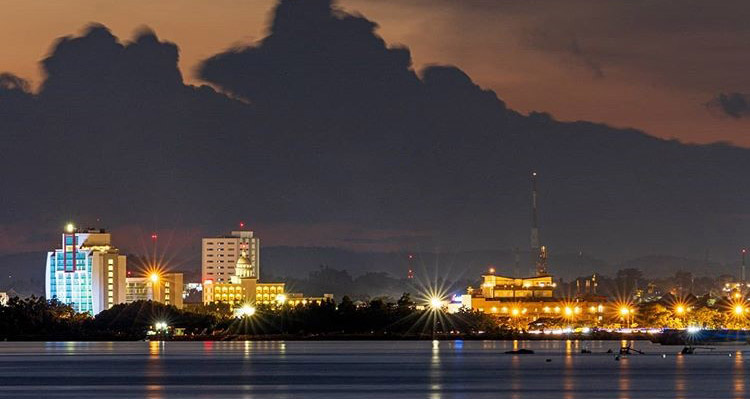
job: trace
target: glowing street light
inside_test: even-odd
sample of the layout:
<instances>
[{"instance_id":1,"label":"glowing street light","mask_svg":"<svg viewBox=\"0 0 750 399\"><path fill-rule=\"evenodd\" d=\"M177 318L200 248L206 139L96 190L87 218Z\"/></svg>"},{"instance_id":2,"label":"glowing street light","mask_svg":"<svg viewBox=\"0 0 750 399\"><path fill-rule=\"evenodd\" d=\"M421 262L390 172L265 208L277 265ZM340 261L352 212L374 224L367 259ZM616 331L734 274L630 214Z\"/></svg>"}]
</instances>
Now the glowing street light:
<instances>
[{"instance_id":1,"label":"glowing street light","mask_svg":"<svg viewBox=\"0 0 750 399\"><path fill-rule=\"evenodd\" d=\"M153 273L150 273L149 278L152 283L158 283L160 279L160 277L159 273L155 272L151 272Z\"/></svg>"},{"instance_id":2,"label":"glowing street light","mask_svg":"<svg viewBox=\"0 0 750 399\"><path fill-rule=\"evenodd\" d=\"M287 300L287 296L283 294L280 294L276 295L275 299L278 304L283 305Z\"/></svg>"},{"instance_id":3,"label":"glowing street light","mask_svg":"<svg viewBox=\"0 0 750 399\"><path fill-rule=\"evenodd\" d=\"M678 315L683 315L686 311L685 307L682 305L678 304L675 308L675 313Z\"/></svg>"},{"instance_id":4,"label":"glowing street light","mask_svg":"<svg viewBox=\"0 0 750 399\"><path fill-rule=\"evenodd\" d=\"M163 321L160 321L155 323L154 328L157 331L165 331L168 329L168 325L167 322Z\"/></svg>"},{"instance_id":5,"label":"glowing street light","mask_svg":"<svg viewBox=\"0 0 750 399\"><path fill-rule=\"evenodd\" d=\"M621 306L623 307L620 307L619 312L621 316L628 316L632 311L631 309L625 306Z\"/></svg>"},{"instance_id":6,"label":"glowing street light","mask_svg":"<svg viewBox=\"0 0 750 399\"><path fill-rule=\"evenodd\" d=\"M247 304L241 307L235 312L237 317L241 318L245 317L249 317L253 316L256 312L256 308L251 305Z\"/></svg>"},{"instance_id":7,"label":"glowing street light","mask_svg":"<svg viewBox=\"0 0 750 399\"><path fill-rule=\"evenodd\" d=\"M735 315L739 316L743 315L745 311L745 307L742 305L739 304L735 305L733 310L734 310Z\"/></svg>"},{"instance_id":8,"label":"glowing street light","mask_svg":"<svg viewBox=\"0 0 750 399\"><path fill-rule=\"evenodd\" d=\"M437 297L431 297L429 301L430 308L434 310L438 310L442 308L443 306L443 301L441 298Z\"/></svg>"},{"instance_id":9,"label":"glowing street light","mask_svg":"<svg viewBox=\"0 0 750 399\"><path fill-rule=\"evenodd\" d=\"M66 232L69 233L74 233L75 231L75 225L72 223L68 223L65 228Z\"/></svg>"}]
</instances>

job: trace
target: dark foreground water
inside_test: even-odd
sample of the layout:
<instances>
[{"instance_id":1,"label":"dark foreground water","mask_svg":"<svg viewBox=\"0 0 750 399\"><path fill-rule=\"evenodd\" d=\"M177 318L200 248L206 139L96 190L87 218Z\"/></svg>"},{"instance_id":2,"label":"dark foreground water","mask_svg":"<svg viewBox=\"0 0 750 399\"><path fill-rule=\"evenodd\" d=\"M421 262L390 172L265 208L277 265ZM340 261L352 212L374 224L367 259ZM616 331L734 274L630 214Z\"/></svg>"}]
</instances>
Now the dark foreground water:
<instances>
[{"instance_id":1,"label":"dark foreground water","mask_svg":"<svg viewBox=\"0 0 750 399\"><path fill-rule=\"evenodd\" d=\"M750 346L718 347L687 356L677 355L680 347L665 347L645 342L633 343L636 348L646 351L647 355L632 355L617 361L606 350L619 348L620 342L580 341L542 341L530 342L496 341L386 342L382 341L314 342L165 342L71 343L0 343L0 398L350 398L528 398L533 399L556 398L750 398L750 386L745 382L750 370ZM535 349L535 355L505 355L515 346ZM580 354L582 348L591 349L594 354Z\"/></svg>"}]
</instances>

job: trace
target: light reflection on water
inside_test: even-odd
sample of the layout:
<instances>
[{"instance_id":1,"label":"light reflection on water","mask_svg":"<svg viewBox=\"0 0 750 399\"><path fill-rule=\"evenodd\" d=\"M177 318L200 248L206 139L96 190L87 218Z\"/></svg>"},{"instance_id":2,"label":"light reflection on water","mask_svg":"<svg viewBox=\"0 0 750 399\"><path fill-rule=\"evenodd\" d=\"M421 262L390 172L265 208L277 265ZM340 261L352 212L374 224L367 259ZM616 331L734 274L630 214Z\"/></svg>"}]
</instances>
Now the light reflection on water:
<instances>
[{"instance_id":1,"label":"light reflection on water","mask_svg":"<svg viewBox=\"0 0 750 399\"><path fill-rule=\"evenodd\" d=\"M738 351L734 353L733 381L733 390L734 398L746 398L745 391L745 383L746 373L744 365L744 359L743 352Z\"/></svg>"},{"instance_id":2,"label":"light reflection on water","mask_svg":"<svg viewBox=\"0 0 750 399\"><path fill-rule=\"evenodd\" d=\"M608 398L747 398L745 365L748 347L718 347L714 350L700 350L694 355L678 355L680 347L664 347L641 341L568 341L422 341L270 342L248 341L226 342L188 342L16 343L0 342L0 398L127 398L142 397L156 399L181 398L358 398L424 398L437 399L456 398L571 399ZM615 356L620 345L632 346L648 354L624 356L617 362ZM534 349L534 355L506 355L505 351L523 348ZM593 354L581 354L582 347L591 350Z\"/></svg>"}]
</instances>

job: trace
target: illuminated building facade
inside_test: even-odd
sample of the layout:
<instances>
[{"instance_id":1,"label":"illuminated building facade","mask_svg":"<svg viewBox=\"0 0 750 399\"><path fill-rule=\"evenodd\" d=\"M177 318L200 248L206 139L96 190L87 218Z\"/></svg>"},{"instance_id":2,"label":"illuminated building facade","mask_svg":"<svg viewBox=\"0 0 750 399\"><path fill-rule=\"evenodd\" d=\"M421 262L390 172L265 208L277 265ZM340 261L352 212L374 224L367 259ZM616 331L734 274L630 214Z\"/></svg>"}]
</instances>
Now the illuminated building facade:
<instances>
[{"instance_id":1,"label":"illuminated building facade","mask_svg":"<svg viewBox=\"0 0 750 399\"><path fill-rule=\"evenodd\" d=\"M259 282L259 239L248 231L235 232L231 234L237 241L229 241L228 237L203 239L204 276L222 276L221 280L210 278L204 278L202 291L204 304L217 303L230 303L233 307L252 304L275 305L288 304L292 305L322 302L327 296L319 298L305 298L302 294L285 292L285 283L279 282ZM239 247L239 253L234 264L230 268L227 264L229 258L226 254ZM224 269L207 269L208 265L213 265L217 267L216 259L221 259L220 253L224 253L223 261ZM218 274L217 270L222 270L222 274ZM208 263L212 258L215 263Z\"/></svg>"},{"instance_id":2,"label":"illuminated building facade","mask_svg":"<svg viewBox=\"0 0 750 399\"><path fill-rule=\"evenodd\" d=\"M552 276L548 274L525 278L516 278L495 275L493 269L489 274L483 275L483 281L480 291L469 287L466 294L460 297L461 306L474 310L500 317L518 318L529 322L542 318L559 318L569 320L597 322L601 321L605 310L605 299L576 299L568 300L555 297L554 292L556 285Z\"/></svg>"},{"instance_id":3,"label":"illuminated building facade","mask_svg":"<svg viewBox=\"0 0 750 399\"><path fill-rule=\"evenodd\" d=\"M0 292L0 306L6 306L9 300L9 297L7 293L5 292Z\"/></svg>"},{"instance_id":4,"label":"illuminated building facade","mask_svg":"<svg viewBox=\"0 0 750 399\"><path fill-rule=\"evenodd\" d=\"M202 281L210 280L215 283L222 283L229 282L231 277L236 275L235 268L237 263L244 251L247 263L246 268L247 275L242 276L259 278L260 256L260 239L254 236L254 232L247 230L232 231L228 236L204 238L202 240Z\"/></svg>"},{"instance_id":5,"label":"illuminated building facade","mask_svg":"<svg viewBox=\"0 0 750 399\"><path fill-rule=\"evenodd\" d=\"M333 294L325 294L321 297L306 297L301 293L291 293L286 295L286 302L292 306L312 304L320 304L328 300L333 300Z\"/></svg>"},{"instance_id":6,"label":"illuminated building facade","mask_svg":"<svg viewBox=\"0 0 750 399\"><path fill-rule=\"evenodd\" d=\"M176 273L153 273L147 276L141 277L128 277L126 280L126 302L129 303L141 300L149 300L163 303L167 305L173 305L179 309L183 309L183 273Z\"/></svg>"},{"instance_id":7,"label":"illuminated building facade","mask_svg":"<svg viewBox=\"0 0 750 399\"><path fill-rule=\"evenodd\" d=\"M69 304L78 312L96 314L126 300L126 256L120 254L118 249L111 245L111 235L104 230L96 229L77 230L74 226L68 225L62 236L62 248L48 252L45 273L45 285L46 297L50 299L55 298L64 303Z\"/></svg>"},{"instance_id":8,"label":"illuminated building facade","mask_svg":"<svg viewBox=\"0 0 750 399\"><path fill-rule=\"evenodd\" d=\"M258 283L257 279L247 278L237 283L214 283L209 280L204 282L203 293L204 303L219 302L224 302L236 305L244 303L265 304L271 304L284 303L286 300L285 283Z\"/></svg>"}]
</instances>

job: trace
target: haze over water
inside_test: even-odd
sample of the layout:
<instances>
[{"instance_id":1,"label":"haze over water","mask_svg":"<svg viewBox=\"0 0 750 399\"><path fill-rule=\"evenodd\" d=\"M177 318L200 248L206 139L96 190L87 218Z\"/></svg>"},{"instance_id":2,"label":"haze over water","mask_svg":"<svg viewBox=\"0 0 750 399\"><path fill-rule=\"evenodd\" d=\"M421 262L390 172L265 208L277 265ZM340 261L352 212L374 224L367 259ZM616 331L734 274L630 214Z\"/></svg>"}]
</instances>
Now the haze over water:
<instances>
[{"instance_id":1,"label":"haze over water","mask_svg":"<svg viewBox=\"0 0 750 399\"><path fill-rule=\"evenodd\" d=\"M0 342L0 398L253 398L535 398L746 398L750 391L745 381L750 355L746 346L721 346L686 356L677 355L681 347L656 345L640 341L632 344L648 354L629 356L618 361L606 349L618 350L620 341L546 341L524 342L501 341L376 341L314 342L291 341L287 342L164 342L28 343ZM533 355L507 355L502 353L515 347L531 348L537 352ZM582 348L593 350L594 354L580 354Z\"/></svg>"}]
</instances>

